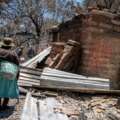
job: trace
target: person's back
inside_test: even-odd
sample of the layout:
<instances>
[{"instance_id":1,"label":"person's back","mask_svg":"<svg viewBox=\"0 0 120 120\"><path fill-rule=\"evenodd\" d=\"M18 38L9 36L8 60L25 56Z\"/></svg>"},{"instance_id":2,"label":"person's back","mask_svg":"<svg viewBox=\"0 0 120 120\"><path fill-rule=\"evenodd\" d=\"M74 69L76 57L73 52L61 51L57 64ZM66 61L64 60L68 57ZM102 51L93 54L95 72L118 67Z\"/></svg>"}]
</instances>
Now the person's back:
<instances>
[{"instance_id":1,"label":"person's back","mask_svg":"<svg viewBox=\"0 0 120 120\"><path fill-rule=\"evenodd\" d=\"M7 106L9 101L9 98L18 98L18 94L19 95L17 82L19 75L19 60L17 55L14 50L13 52L11 49L13 46L12 41L10 39L6 38L1 45L0 52L0 108L3 109L3 108L6 109L9 107ZM15 77L8 77L8 75L12 75ZM1 98L3 98L3 103L1 103Z\"/></svg>"},{"instance_id":2,"label":"person's back","mask_svg":"<svg viewBox=\"0 0 120 120\"><path fill-rule=\"evenodd\" d=\"M32 58L35 54L35 52L33 48L31 46L28 50L28 54L27 52L29 58Z\"/></svg>"},{"instance_id":3,"label":"person's back","mask_svg":"<svg viewBox=\"0 0 120 120\"><path fill-rule=\"evenodd\" d=\"M9 50L2 48L0 48L0 59L8 61L13 63L17 65L19 65L19 59L16 53L14 52L16 51Z\"/></svg>"}]
</instances>

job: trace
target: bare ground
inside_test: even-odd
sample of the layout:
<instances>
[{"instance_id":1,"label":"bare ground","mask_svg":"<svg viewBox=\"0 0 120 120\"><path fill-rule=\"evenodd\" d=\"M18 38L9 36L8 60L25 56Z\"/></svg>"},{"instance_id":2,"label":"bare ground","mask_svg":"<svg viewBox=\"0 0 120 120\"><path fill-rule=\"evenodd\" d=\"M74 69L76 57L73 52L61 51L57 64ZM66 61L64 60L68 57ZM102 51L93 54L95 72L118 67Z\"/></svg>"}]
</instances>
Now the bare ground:
<instances>
[{"instance_id":1,"label":"bare ground","mask_svg":"<svg viewBox=\"0 0 120 120\"><path fill-rule=\"evenodd\" d=\"M3 111L0 112L0 120L20 120L20 116L21 116L24 103L25 97L24 96L20 96L19 103L18 102L16 99L10 100L9 105L11 106L15 106L13 107L9 110Z\"/></svg>"},{"instance_id":2,"label":"bare ground","mask_svg":"<svg viewBox=\"0 0 120 120\"><path fill-rule=\"evenodd\" d=\"M77 95L75 94L63 92L61 94L60 92L56 98L59 102L63 104L62 112L67 115L69 116L70 120L120 120L120 103L118 103L119 97L107 96L90 95L78 94ZM25 96L20 96L20 99L18 104L16 104L17 100L10 100L10 105L15 105L15 109L11 110L8 111L0 112L0 120L20 120L25 99ZM58 107L57 112L61 112L61 108L60 110Z\"/></svg>"}]
</instances>

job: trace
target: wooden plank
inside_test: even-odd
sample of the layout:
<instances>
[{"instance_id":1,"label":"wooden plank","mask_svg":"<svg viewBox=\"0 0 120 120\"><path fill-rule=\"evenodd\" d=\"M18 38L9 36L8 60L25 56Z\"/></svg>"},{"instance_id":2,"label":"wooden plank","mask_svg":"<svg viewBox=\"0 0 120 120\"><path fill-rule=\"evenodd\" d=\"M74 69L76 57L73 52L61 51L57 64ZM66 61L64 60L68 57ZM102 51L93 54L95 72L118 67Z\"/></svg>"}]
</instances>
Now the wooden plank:
<instances>
[{"instance_id":1,"label":"wooden plank","mask_svg":"<svg viewBox=\"0 0 120 120\"><path fill-rule=\"evenodd\" d=\"M34 57L28 61L24 63L21 64L21 66L30 67L31 69L34 65L35 64L39 61L40 62L48 55L50 54L51 48L52 47L48 47L48 48L44 50Z\"/></svg>"},{"instance_id":2,"label":"wooden plank","mask_svg":"<svg viewBox=\"0 0 120 120\"><path fill-rule=\"evenodd\" d=\"M37 106L36 103L37 103L37 99L36 99L32 97L31 98L31 94L29 92L26 97L25 103L22 114L21 119L22 120L38 120Z\"/></svg>"},{"instance_id":3,"label":"wooden plank","mask_svg":"<svg viewBox=\"0 0 120 120\"><path fill-rule=\"evenodd\" d=\"M67 91L79 93L95 94L103 94L108 95L106 94L111 95L118 95L119 96L120 94L120 90L113 90L99 89L92 89L86 88L74 87L70 88L72 87L67 87L59 86L61 87L57 86L40 86L41 89L55 90L58 91L58 90L62 91L61 90L63 91Z\"/></svg>"},{"instance_id":4,"label":"wooden plank","mask_svg":"<svg viewBox=\"0 0 120 120\"><path fill-rule=\"evenodd\" d=\"M60 106L60 102L54 98L49 98L38 100L30 95L32 94L30 93L28 93L26 97L25 103L24 106L22 113L21 120L51 120L49 119L54 120L69 120L67 115L66 115L62 113L60 113L54 112L54 108L58 107ZM61 105L62 107L62 104Z\"/></svg>"},{"instance_id":5,"label":"wooden plank","mask_svg":"<svg viewBox=\"0 0 120 120\"><path fill-rule=\"evenodd\" d=\"M63 107L61 103L56 99L52 97L53 98L49 98L49 97L45 99L40 99L39 101L40 109L39 107L40 111L40 120L69 120L69 118L66 114L59 112L55 112L55 110L54 109L59 107Z\"/></svg>"}]
</instances>

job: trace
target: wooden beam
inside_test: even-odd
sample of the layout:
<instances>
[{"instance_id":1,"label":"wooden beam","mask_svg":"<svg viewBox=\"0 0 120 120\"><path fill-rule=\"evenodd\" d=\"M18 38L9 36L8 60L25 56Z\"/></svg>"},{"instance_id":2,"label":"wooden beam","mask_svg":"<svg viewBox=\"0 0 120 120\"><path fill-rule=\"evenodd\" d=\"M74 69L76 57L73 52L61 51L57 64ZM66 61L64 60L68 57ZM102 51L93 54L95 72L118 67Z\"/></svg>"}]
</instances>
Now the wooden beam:
<instances>
[{"instance_id":1,"label":"wooden beam","mask_svg":"<svg viewBox=\"0 0 120 120\"><path fill-rule=\"evenodd\" d=\"M59 86L61 87L56 86L58 87L54 86L40 86L40 89L45 89L59 91L67 91L79 93L95 94L99 94L112 95L118 95L119 96L120 94L120 90L112 90L98 89L90 89L86 88L74 87L73 88L69 87L65 87L61 86L63 87Z\"/></svg>"}]
</instances>

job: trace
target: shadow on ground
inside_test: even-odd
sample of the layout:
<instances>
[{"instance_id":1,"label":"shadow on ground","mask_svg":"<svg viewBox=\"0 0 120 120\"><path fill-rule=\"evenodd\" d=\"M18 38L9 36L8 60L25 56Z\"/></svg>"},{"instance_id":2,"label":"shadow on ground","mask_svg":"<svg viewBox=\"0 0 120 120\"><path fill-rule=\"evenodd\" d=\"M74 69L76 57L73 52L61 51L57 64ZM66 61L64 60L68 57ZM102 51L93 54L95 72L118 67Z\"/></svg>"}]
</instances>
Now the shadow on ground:
<instances>
[{"instance_id":1,"label":"shadow on ground","mask_svg":"<svg viewBox=\"0 0 120 120\"><path fill-rule=\"evenodd\" d=\"M12 115L15 110L15 107L13 106L11 106L10 109L2 111L0 111L0 119L3 118L7 118Z\"/></svg>"}]
</instances>

